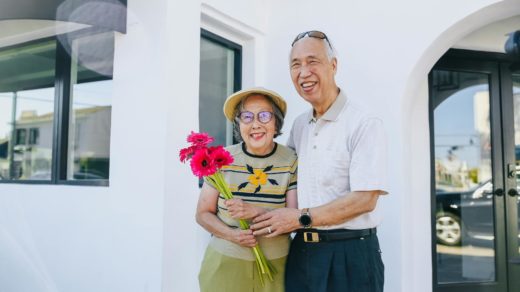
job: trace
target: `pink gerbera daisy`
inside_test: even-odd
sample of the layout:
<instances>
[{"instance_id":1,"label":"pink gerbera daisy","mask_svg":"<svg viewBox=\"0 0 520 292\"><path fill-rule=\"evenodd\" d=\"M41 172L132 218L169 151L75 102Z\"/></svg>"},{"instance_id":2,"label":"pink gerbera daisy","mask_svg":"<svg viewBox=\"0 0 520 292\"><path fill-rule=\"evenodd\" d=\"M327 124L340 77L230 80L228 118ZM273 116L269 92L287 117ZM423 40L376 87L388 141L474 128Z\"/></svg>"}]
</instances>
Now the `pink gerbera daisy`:
<instances>
[{"instance_id":1,"label":"pink gerbera daisy","mask_svg":"<svg viewBox=\"0 0 520 292\"><path fill-rule=\"evenodd\" d=\"M206 133L197 133L192 131L190 135L187 137L187 141L191 143L192 143L193 146L202 147L204 147L214 141L214 138L210 136Z\"/></svg>"},{"instance_id":2,"label":"pink gerbera daisy","mask_svg":"<svg viewBox=\"0 0 520 292\"><path fill-rule=\"evenodd\" d=\"M211 156L207 153L206 149L201 149L196 151L191 160L190 164L193 174L201 178L205 176L213 175L217 170L216 166L213 162Z\"/></svg>"},{"instance_id":3,"label":"pink gerbera daisy","mask_svg":"<svg viewBox=\"0 0 520 292\"><path fill-rule=\"evenodd\" d=\"M185 162L188 160L190 160L192 155L193 155L196 149L196 147L194 146L189 146L191 147L184 148L180 150L179 155L180 161L184 163Z\"/></svg>"},{"instance_id":4,"label":"pink gerbera daisy","mask_svg":"<svg viewBox=\"0 0 520 292\"><path fill-rule=\"evenodd\" d=\"M222 166L229 165L234 161L233 156L226 150L221 146L219 147L215 147L217 148L212 151L211 151L210 155L213 161L216 166L216 168L221 168Z\"/></svg>"}]
</instances>

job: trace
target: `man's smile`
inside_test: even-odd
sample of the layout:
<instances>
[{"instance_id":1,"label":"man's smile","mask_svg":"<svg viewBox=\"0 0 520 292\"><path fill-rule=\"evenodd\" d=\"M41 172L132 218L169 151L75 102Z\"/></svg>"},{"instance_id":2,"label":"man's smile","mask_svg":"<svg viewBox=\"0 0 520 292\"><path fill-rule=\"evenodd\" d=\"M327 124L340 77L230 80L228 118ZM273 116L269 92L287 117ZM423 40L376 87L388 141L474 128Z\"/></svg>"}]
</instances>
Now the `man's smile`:
<instances>
[{"instance_id":1,"label":"man's smile","mask_svg":"<svg viewBox=\"0 0 520 292\"><path fill-rule=\"evenodd\" d=\"M308 82L303 82L300 84L303 90L307 92L311 91L317 83L317 81L306 81Z\"/></svg>"}]
</instances>

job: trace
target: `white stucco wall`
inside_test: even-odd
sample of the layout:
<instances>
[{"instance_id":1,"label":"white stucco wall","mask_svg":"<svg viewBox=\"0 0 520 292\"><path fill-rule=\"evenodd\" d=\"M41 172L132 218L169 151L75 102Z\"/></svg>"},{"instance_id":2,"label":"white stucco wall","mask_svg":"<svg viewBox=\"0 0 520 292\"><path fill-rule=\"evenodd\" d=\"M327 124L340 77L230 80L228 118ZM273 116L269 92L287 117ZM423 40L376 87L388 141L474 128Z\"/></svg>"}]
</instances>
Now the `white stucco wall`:
<instances>
[{"instance_id":1,"label":"white stucco wall","mask_svg":"<svg viewBox=\"0 0 520 292\"><path fill-rule=\"evenodd\" d=\"M519 0L427 1L400 0L391 2L353 1L242 1L210 0L204 1L128 0L128 33L117 35L114 70L114 95L112 113L110 187L85 187L0 184L0 291L198 291L197 275L208 234L195 224L194 215L198 192L197 183L186 166L178 163L178 150L185 145L186 134L198 128L198 85L200 27L220 33L244 46L244 86L261 85L278 91L287 98L289 105L285 133L296 116L308 107L295 93L289 77L287 59L291 41L298 32L317 28L327 32L338 51L339 63L337 81L350 98L365 102L383 117L389 137L390 163L390 195L380 201L386 220L378 230L386 268L386 291L397 292L431 291L431 246L429 177L429 135L426 76L434 63L446 50L469 33L489 23L520 14ZM278 140L285 142L286 134Z\"/></svg>"},{"instance_id":2,"label":"white stucco wall","mask_svg":"<svg viewBox=\"0 0 520 292\"><path fill-rule=\"evenodd\" d=\"M167 124L167 106L173 97L166 93L167 89L163 76L167 68L163 58L167 51L166 43L167 1L156 0L152 1L129 1L128 32L125 36L117 33L114 66L114 93L112 113L110 187L103 187L0 184L0 292L78 291L102 291L106 292L125 291L160 291L162 284L162 259L165 181L165 161Z\"/></svg>"}]
</instances>

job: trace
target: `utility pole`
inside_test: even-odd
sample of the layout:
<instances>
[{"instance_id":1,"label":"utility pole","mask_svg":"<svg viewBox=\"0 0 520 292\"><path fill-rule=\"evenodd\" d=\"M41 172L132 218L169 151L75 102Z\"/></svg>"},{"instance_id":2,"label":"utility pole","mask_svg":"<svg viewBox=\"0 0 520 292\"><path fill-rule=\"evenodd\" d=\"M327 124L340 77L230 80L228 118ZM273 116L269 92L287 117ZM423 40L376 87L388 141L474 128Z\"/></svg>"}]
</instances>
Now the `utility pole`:
<instances>
[{"instance_id":1,"label":"utility pole","mask_svg":"<svg viewBox=\"0 0 520 292\"><path fill-rule=\"evenodd\" d=\"M17 92L13 92L12 113L11 117L12 121L11 120L12 129L11 138L9 144L9 179L11 180L18 174L15 174L14 161L14 148L16 141L16 122L17 100Z\"/></svg>"}]
</instances>

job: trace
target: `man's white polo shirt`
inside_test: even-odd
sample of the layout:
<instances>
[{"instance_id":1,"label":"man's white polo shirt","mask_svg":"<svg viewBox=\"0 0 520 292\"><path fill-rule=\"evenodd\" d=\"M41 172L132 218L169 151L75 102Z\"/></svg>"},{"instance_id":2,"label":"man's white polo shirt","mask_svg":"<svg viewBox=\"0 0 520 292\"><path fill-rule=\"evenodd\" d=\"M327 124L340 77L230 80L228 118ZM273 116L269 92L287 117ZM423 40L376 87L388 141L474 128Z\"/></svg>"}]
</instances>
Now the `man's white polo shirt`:
<instances>
[{"instance_id":1,"label":"man's white polo shirt","mask_svg":"<svg viewBox=\"0 0 520 292\"><path fill-rule=\"evenodd\" d=\"M314 119L312 109L301 115L295 120L288 142L288 146L296 150L298 157L298 208L311 208L325 204L353 191L363 191L380 190L386 193L387 164L386 139L382 121L374 116L340 92L333 104L323 116L318 119ZM351 229L362 229L376 227L381 221L380 211L377 206L374 210L338 225L318 227L324 229L342 228Z\"/></svg>"}]
</instances>

